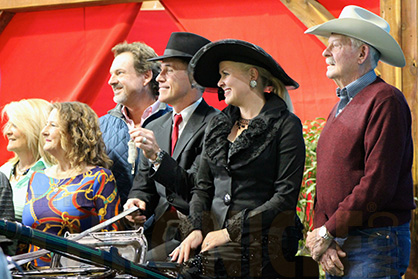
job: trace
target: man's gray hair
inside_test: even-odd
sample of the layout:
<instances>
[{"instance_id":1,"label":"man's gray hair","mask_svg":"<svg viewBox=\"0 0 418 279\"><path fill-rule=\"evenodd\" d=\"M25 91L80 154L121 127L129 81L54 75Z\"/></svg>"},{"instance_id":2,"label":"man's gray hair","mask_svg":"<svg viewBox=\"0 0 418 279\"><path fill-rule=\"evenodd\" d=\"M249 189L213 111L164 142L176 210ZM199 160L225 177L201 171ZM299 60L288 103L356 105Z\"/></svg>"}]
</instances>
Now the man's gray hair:
<instances>
[{"instance_id":1,"label":"man's gray hair","mask_svg":"<svg viewBox=\"0 0 418 279\"><path fill-rule=\"evenodd\" d=\"M370 51L370 61L372 69L374 69L376 68L381 55L379 51L377 49L370 45L364 42L354 38L350 37L349 37L353 46L358 48L365 44L369 47Z\"/></svg>"}]
</instances>

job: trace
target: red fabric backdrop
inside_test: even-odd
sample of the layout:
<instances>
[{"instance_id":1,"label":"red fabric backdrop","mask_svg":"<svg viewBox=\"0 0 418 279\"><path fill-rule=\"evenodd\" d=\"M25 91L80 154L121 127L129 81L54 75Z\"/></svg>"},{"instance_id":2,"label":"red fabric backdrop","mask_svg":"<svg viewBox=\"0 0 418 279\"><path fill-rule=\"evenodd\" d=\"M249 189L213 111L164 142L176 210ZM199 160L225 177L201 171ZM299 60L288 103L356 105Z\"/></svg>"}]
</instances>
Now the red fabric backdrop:
<instances>
[{"instance_id":1,"label":"red fabric backdrop","mask_svg":"<svg viewBox=\"0 0 418 279\"><path fill-rule=\"evenodd\" d=\"M162 53L170 34L178 29L168 14L163 11L154 12L150 11L140 11L141 4L122 4L117 5L37 12L19 13L15 15L0 37L0 71L1 75L0 96L0 109L9 102L26 98L43 98L50 101L62 101L77 100L90 104L100 117L115 105L112 100L112 92L107 84L109 68L113 59L111 49L115 44L125 41L142 41L153 47L158 53ZM0 165L13 155L6 150L6 140L0 135Z\"/></svg>"},{"instance_id":2,"label":"red fabric backdrop","mask_svg":"<svg viewBox=\"0 0 418 279\"><path fill-rule=\"evenodd\" d=\"M215 0L207 1L185 0L163 0L162 2L166 9L183 29L200 34L211 40L216 40L224 38L233 38L246 40L261 46L277 60L290 76L300 83L300 88L290 93L295 109L296 114L304 121L326 116L337 100L335 96L335 83L325 77L326 65L322 53L324 46L315 36L303 34L306 28L280 1L268 0L247 0L233 1ZM379 10L379 0L362 1L358 0L325 0L320 2L337 18L343 7L350 4L365 7L378 14Z\"/></svg>"},{"instance_id":3,"label":"red fabric backdrop","mask_svg":"<svg viewBox=\"0 0 418 279\"><path fill-rule=\"evenodd\" d=\"M163 11L140 11L141 4L123 4L106 6L36 12L17 13L0 36L0 109L11 101L26 98L40 97L52 101L78 100L90 104L100 117L114 106L111 90L107 84L108 72L113 56L110 50L114 45L125 40L129 42L142 41L153 47L161 55L172 31L188 31L200 34L211 40L226 38L234 38L246 40L259 45L272 55L301 86L296 90L290 92L297 114L302 121L327 116L328 112L336 101L334 83L325 77L325 64L321 54L325 46L313 36L302 34L307 28L278 0L245 0L235 1L213 0L160 0L167 10ZM350 4L360 5L379 14L379 0L362 1L358 0L326 0L320 1L336 18L344 6ZM0 135L0 165L12 155L6 151L6 141ZM211 104L222 109L225 105L217 101L216 94L205 93L205 98Z\"/></svg>"},{"instance_id":4,"label":"red fabric backdrop","mask_svg":"<svg viewBox=\"0 0 418 279\"><path fill-rule=\"evenodd\" d=\"M179 30L175 23L167 12L163 11L139 11L131 29L124 39L128 42L141 41L152 47L159 54L163 54L165 48L168 40L172 32ZM110 77L108 73L113 56L110 52L110 47L109 49L109 54L111 57L109 64L104 68L107 71L105 79L100 90L96 95L96 98L91 105L99 116L106 114L109 109L113 108L115 104L113 101L113 92L107 82Z\"/></svg>"}]
</instances>

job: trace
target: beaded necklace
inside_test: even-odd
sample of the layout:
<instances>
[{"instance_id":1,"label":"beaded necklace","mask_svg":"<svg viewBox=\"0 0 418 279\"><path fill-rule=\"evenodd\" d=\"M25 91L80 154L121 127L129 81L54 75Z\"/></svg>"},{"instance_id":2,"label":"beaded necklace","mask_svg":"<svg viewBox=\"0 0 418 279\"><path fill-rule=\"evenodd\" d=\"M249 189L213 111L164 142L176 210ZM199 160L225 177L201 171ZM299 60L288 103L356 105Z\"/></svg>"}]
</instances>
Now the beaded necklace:
<instances>
[{"instance_id":1,"label":"beaded necklace","mask_svg":"<svg viewBox=\"0 0 418 279\"><path fill-rule=\"evenodd\" d=\"M29 172L30 168L27 169L23 171L19 171L18 166L18 165L19 162L15 164L12 170L12 176L17 180L19 180L20 177L24 176Z\"/></svg>"},{"instance_id":2,"label":"beaded necklace","mask_svg":"<svg viewBox=\"0 0 418 279\"><path fill-rule=\"evenodd\" d=\"M236 122L236 124L239 130L248 127L249 123L251 119L249 119L239 118Z\"/></svg>"}]
</instances>

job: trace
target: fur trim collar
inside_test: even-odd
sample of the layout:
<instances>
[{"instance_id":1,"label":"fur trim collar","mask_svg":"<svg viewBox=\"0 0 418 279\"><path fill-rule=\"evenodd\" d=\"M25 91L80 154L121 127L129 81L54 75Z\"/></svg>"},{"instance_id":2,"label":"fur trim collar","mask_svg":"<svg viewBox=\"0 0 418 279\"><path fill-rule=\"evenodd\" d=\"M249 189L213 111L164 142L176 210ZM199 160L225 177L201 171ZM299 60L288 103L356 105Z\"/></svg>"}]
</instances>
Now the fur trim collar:
<instances>
[{"instance_id":1,"label":"fur trim collar","mask_svg":"<svg viewBox=\"0 0 418 279\"><path fill-rule=\"evenodd\" d=\"M233 143L229 142L227 138L233 126L240 115L239 107L229 106L212 119L210 129L207 133L205 143L206 154L210 160L214 161L218 164L225 165L230 162L232 164L239 159L239 165L247 164L259 156L273 140L280 129L281 124L283 119L283 115L287 115L289 112L283 100L277 96L272 94L266 94L266 103L258 116L252 119L249 124L248 129L244 130L241 135L237 137Z\"/></svg>"}]
</instances>

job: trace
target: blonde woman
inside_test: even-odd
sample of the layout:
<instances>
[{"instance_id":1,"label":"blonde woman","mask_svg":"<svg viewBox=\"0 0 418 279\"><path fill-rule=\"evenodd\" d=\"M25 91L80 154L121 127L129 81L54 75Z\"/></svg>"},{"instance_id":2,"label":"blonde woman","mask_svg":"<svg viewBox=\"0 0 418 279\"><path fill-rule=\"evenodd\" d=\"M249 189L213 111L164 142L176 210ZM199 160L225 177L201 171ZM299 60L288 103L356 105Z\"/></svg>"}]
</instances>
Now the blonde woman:
<instances>
[{"instance_id":1,"label":"blonde woman","mask_svg":"<svg viewBox=\"0 0 418 279\"><path fill-rule=\"evenodd\" d=\"M29 181L27 199L23 212L23 224L39 230L61 236L65 233L79 233L117 215L120 209L120 202L113 173L109 170L112 162L105 152L105 145L102 138L97 115L88 105L78 102L53 103L53 108L48 118L47 124L41 132L45 140L44 150L54 157L57 164L42 171L35 172ZM34 261L35 266L49 266L50 257L46 256ZM104 230L108 231L117 230L116 224L112 224ZM30 251L37 251L37 247L30 245Z\"/></svg>"},{"instance_id":2,"label":"blonde woman","mask_svg":"<svg viewBox=\"0 0 418 279\"><path fill-rule=\"evenodd\" d=\"M287 93L286 87L293 90L299 86L269 54L259 47L244 41L228 39L206 44L192 59L189 65L196 83L208 87L220 87L224 93L227 106L221 113L213 117L206 130L199 170L190 205L190 232L180 246L172 252L172 260L181 263L188 260L196 251L201 253L191 258L184 271L185 277L198 278L281 278L281 274L293 259L298 247L298 238L302 237L300 223L296 214L296 206L303 174L305 153L301 122L289 109L289 105L285 101Z\"/></svg>"},{"instance_id":3,"label":"blonde woman","mask_svg":"<svg viewBox=\"0 0 418 279\"><path fill-rule=\"evenodd\" d=\"M51 102L41 99L23 99L23 100L12 102L6 105L2 111L2 119L7 118L8 120L3 129L3 133L8 141L7 150L14 153L14 157L0 167L0 171L6 175L11 185L13 194L13 203L16 221L21 222L29 178L34 171L41 170L52 164L53 161L50 155L45 153L43 149L44 140L41 136L41 129L45 126L49 114L52 108Z\"/></svg>"}]
</instances>

